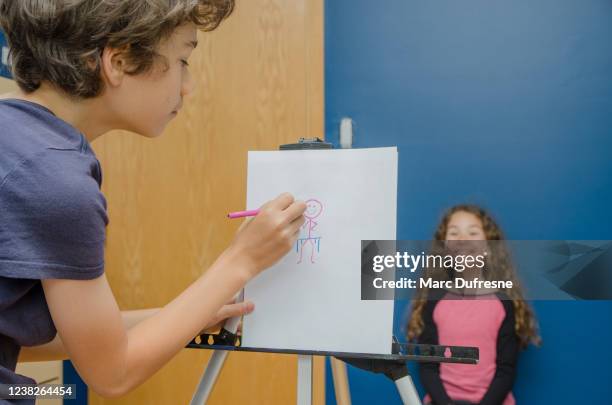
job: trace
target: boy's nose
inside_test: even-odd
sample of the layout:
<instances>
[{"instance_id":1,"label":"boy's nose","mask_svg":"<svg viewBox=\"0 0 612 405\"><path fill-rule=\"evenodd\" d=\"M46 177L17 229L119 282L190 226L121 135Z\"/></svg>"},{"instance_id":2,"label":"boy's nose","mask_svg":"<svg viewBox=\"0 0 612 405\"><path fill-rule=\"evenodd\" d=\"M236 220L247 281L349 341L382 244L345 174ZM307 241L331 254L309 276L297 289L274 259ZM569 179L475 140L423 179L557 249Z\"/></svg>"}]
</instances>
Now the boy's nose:
<instances>
[{"instance_id":1,"label":"boy's nose","mask_svg":"<svg viewBox=\"0 0 612 405\"><path fill-rule=\"evenodd\" d=\"M181 90L181 96L186 96L192 93L195 89L195 82L192 77L190 73L187 73L187 74L182 83Z\"/></svg>"}]
</instances>

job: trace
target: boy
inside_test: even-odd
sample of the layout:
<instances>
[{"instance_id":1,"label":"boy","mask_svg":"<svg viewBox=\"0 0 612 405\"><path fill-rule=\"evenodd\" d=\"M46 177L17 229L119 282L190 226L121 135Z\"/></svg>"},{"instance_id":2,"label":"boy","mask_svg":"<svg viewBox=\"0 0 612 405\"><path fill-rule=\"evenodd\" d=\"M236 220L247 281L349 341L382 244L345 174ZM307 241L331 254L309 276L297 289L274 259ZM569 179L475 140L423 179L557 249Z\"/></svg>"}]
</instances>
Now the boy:
<instances>
[{"instance_id":1,"label":"boy","mask_svg":"<svg viewBox=\"0 0 612 405\"><path fill-rule=\"evenodd\" d=\"M89 387L106 398L124 395L150 377L185 346L200 331L228 317L251 313L253 303L227 304L246 282L284 256L295 242L304 218L305 205L286 193L265 204L255 219L244 224L231 244L203 275L163 309L121 314L104 275L104 241L107 222L106 202L100 191L101 169L89 143L112 129L125 129L147 137L157 137L181 108L183 98L194 88L186 61L197 44L197 29L212 30L232 12L234 0L0 0L0 25L10 44L13 75L21 91L0 101L0 384L34 383L31 379L14 373L16 361L69 357Z\"/></svg>"}]
</instances>

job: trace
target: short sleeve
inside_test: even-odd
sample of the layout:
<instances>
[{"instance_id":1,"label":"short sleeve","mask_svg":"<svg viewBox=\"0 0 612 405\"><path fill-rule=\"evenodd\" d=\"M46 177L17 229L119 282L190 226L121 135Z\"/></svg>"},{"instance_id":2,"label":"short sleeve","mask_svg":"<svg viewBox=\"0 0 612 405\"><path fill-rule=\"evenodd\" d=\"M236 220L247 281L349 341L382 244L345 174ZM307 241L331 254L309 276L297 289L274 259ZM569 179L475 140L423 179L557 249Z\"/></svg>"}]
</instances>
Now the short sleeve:
<instances>
[{"instance_id":1,"label":"short sleeve","mask_svg":"<svg viewBox=\"0 0 612 405\"><path fill-rule=\"evenodd\" d=\"M0 181L0 276L13 278L36 279L62 278L69 279L94 279L104 272L104 247L106 226L108 222L105 199L100 190L101 176L98 162L95 156L82 153L76 150L65 150L47 149L21 162Z\"/></svg>"}]
</instances>

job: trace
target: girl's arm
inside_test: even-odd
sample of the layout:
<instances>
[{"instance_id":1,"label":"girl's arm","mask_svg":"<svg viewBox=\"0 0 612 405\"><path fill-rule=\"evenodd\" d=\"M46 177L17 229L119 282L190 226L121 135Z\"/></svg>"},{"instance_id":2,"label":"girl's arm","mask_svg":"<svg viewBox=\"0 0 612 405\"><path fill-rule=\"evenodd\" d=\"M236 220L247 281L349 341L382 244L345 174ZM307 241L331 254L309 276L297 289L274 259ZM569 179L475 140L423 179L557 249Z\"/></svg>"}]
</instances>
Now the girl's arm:
<instances>
[{"instance_id":1,"label":"girl's arm","mask_svg":"<svg viewBox=\"0 0 612 405\"><path fill-rule=\"evenodd\" d=\"M219 309L227 302L253 277L273 264L290 250L295 242L299 228L303 222L304 202L295 203L290 194L284 194L262 207L258 215L239 231L231 245L204 274L176 298L158 312L126 331L119 309L105 276L90 280L74 280L56 279L42 280L45 295L52 317L65 348L80 375L89 386L100 395L108 397L117 397L125 394L149 378L182 349L197 334L206 326L214 322Z\"/></svg>"},{"instance_id":2,"label":"girl's arm","mask_svg":"<svg viewBox=\"0 0 612 405\"><path fill-rule=\"evenodd\" d=\"M501 404L511 390L514 382L519 351L519 343L518 338L515 332L515 322L513 302L507 299L501 301L504 307L506 314L499 331L497 342L496 371L492 381L489 387L479 405L490 405Z\"/></svg>"},{"instance_id":3,"label":"girl's arm","mask_svg":"<svg viewBox=\"0 0 612 405\"><path fill-rule=\"evenodd\" d=\"M439 405L444 405L453 404L453 402L446 392L440 377L439 367L439 363L435 362L421 362L419 365L419 373L420 379L426 391L430 396L434 404ZM419 337L418 343L437 345L439 344L437 327L433 319L433 313L438 300L428 300L423 309L422 317L424 324L423 331Z\"/></svg>"}]
</instances>

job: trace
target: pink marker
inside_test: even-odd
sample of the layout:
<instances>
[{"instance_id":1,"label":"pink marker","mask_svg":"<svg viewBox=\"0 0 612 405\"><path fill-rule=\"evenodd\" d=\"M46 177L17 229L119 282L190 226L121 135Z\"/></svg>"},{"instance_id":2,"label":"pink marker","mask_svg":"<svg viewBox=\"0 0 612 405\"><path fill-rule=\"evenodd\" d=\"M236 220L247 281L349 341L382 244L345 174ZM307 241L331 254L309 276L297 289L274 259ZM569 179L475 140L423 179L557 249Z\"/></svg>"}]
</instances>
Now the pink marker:
<instances>
[{"instance_id":1,"label":"pink marker","mask_svg":"<svg viewBox=\"0 0 612 405\"><path fill-rule=\"evenodd\" d=\"M252 210L233 212L228 214L227 217L231 219L246 217L255 216L259 213L260 209L255 209L257 210Z\"/></svg>"}]
</instances>

